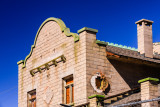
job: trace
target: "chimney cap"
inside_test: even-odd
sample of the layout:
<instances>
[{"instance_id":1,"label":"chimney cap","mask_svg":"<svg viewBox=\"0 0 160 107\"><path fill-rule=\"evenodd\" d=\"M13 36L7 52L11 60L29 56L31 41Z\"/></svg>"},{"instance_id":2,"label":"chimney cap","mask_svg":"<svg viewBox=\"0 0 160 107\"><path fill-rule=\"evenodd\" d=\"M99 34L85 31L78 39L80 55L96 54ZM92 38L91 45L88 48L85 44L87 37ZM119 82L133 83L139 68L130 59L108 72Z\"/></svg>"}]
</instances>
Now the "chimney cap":
<instances>
[{"instance_id":1,"label":"chimney cap","mask_svg":"<svg viewBox=\"0 0 160 107\"><path fill-rule=\"evenodd\" d=\"M137 24L143 22L147 22L152 24L153 22L153 21L145 19L142 19L134 23Z\"/></svg>"}]
</instances>

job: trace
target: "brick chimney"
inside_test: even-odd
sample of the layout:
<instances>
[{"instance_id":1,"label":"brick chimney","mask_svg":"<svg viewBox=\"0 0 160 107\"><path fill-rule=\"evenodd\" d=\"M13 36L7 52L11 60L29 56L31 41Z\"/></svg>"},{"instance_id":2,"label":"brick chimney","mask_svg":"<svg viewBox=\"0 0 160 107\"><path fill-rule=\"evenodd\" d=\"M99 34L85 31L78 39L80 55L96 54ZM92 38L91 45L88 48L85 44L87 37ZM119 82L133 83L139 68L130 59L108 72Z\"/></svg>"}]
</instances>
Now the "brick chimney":
<instances>
[{"instance_id":1,"label":"brick chimney","mask_svg":"<svg viewBox=\"0 0 160 107\"><path fill-rule=\"evenodd\" d=\"M136 22L137 26L138 45L138 52L139 50L140 54L144 54L146 58L147 57L153 58L153 49L152 34L152 25L153 21L148 20L144 19L142 19Z\"/></svg>"}]
</instances>

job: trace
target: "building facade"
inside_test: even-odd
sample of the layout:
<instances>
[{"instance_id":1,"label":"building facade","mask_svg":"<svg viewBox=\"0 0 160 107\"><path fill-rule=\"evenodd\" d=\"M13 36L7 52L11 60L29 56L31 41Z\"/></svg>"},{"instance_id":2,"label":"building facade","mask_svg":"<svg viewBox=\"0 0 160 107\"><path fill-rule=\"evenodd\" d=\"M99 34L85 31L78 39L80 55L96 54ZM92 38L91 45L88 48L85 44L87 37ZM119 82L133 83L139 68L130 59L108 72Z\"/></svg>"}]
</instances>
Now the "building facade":
<instances>
[{"instance_id":1,"label":"building facade","mask_svg":"<svg viewBox=\"0 0 160 107\"><path fill-rule=\"evenodd\" d=\"M149 77L156 78L160 78L160 65L159 67L160 59L159 61L160 56L159 43L152 43L152 23L154 22L144 19L136 22L137 26L138 44L138 50L134 48L124 46L107 42L96 40L96 34L98 30L85 27L79 30L78 29L78 33L72 33L66 26L62 20L57 18L49 18L43 22L38 31L35 38L34 44L31 46L31 50L29 54L25 59L18 62L18 71L19 69L18 78L18 107L60 107L63 105L68 105L80 107L85 106L95 107L99 105L100 106L104 106L106 103L109 106L113 105L112 100L115 100L114 104L118 104L123 103L123 99L128 102L132 100L141 100L141 96L140 91L133 93L133 96L137 96L129 101L130 97L126 94L135 90L139 90L140 86L138 82L140 80ZM122 96L120 100L116 100L116 98ZM128 97L122 97L123 93ZM98 105L97 101L100 102Z\"/></svg>"}]
</instances>

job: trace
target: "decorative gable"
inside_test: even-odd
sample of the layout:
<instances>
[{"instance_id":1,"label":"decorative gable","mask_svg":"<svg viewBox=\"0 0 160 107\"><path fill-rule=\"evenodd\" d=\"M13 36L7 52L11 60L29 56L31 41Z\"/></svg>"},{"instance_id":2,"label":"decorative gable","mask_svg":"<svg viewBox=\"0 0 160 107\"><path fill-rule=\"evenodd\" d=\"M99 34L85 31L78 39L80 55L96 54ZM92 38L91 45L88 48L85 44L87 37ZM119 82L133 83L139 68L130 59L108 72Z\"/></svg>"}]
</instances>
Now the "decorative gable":
<instances>
[{"instance_id":1,"label":"decorative gable","mask_svg":"<svg viewBox=\"0 0 160 107\"><path fill-rule=\"evenodd\" d=\"M48 56L52 56L54 55L48 55L52 53L52 54L55 53L56 49L60 46L64 44L68 36L69 37L73 37L72 41L76 42L79 41L79 37L78 34L74 33L71 33L69 28L67 28L63 21L61 19L55 18L52 17L45 20L40 27L36 35L34 43L31 47L31 50L28 56L26 56L25 60L22 60L17 63L18 64L24 63L22 67L25 68L27 63L27 60L33 56L34 56L34 59L32 59L31 58L33 67L34 67L34 63L38 61L40 61L36 59L38 59L43 58ZM62 49L61 51L63 51ZM29 61L28 63L30 63Z\"/></svg>"}]
</instances>

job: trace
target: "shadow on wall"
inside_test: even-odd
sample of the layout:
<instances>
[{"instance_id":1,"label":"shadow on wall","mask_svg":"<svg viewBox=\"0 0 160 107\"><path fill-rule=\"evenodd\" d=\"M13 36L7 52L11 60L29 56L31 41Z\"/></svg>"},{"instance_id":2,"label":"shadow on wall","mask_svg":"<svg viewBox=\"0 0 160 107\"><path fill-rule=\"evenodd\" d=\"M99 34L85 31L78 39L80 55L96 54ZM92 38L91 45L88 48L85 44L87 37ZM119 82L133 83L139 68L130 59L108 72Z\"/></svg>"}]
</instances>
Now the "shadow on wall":
<instances>
[{"instance_id":1,"label":"shadow on wall","mask_svg":"<svg viewBox=\"0 0 160 107\"><path fill-rule=\"evenodd\" d=\"M109 92L110 90L110 85L109 83L108 88L103 92L106 96Z\"/></svg>"},{"instance_id":2,"label":"shadow on wall","mask_svg":"<svg viewBox=\"0 0 160 107\"><path fill-rule=\"evenodd\" d=\"M131 62L133 63L129 62L125 62L118 60L113 59L109 59L109 60L112 65L124 80L129 86L131 89L139 87L141 85L137 82L140 80L148 77L157 78L159 78L160 80L160 67L153 66L144 64L143 63L141 64L134 62L135 63Z\"/></svg>"}]
</instances>

